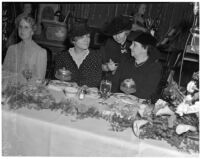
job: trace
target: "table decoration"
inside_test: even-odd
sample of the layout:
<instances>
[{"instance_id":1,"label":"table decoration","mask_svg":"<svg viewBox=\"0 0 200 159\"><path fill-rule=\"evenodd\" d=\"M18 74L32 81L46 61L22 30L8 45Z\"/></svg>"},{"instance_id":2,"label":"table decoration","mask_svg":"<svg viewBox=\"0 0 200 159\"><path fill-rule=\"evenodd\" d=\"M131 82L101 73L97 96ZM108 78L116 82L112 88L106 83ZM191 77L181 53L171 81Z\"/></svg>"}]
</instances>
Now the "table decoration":
<instances>
[{"instance_id":1,"label":"table decoration","mask_svg":"<svg viewBox=\"0 0 200 159\"><path fill-rule=\"evenodd\" d=\"M71 72L70 71L65 69L65 67L63 67L63 68L56 71L55 77L60 80L63 81L70 81L71 79Z\"/></svg>"},{"instance_id":2,"label":"table decoration","mask_svg":"<svg viewBox=\"0 0 200 159\"><path fill-rule=\"evenodd\" d=\"M93 118L101 118L107 120L110 124L113 131L122 131L131 126L132 123L136 115L139 108L140 103L138 102L136 97L129 95L129 100L132 99L131 104L126 103L122 104L123 102L120 103L120 99L115 98L115 96L108 98L106 102L107 102L106 106L100 106L100 107L93 105L87 105L83 104L78 98L72 98L67 96L61 101L57 103L49 91L49 86L43 85L42 83L35 85L21 84L11 84L7 85L7 87L3 92L3 105L7 106L9 110L14 110L19 109L23 107L30 109L35 109L39 110L44 109L51 109L52 111L56 111L60 110L61 113L65 115L74 115L78 119L82 119L90 117ZM96 88L89 89L88 87L89 91L96 92ZM72 84L68 83L62 83L62 86L66 85L68 86ZM70 87L64 87L65 89ZM70 88L76 88L75 86ZM100 98L96 100L101 100Z\"/></svg>"},{"instance_id":3,"label":"table decoration","mask_svg":"<svg viewBox=\"0 0 200 159\"><path fill-rule=\"evenodd\" d=\"M199 99L196 94L199 94L199 90L198 86L199 76L195 72L193 77L187 86L187 95L185 93L181 103L177 97L181 94L177 94L173 93L170 101L166 101L159 99L156 103L151 113L147 116L141 116L133 122L133 131L135 135L142 139L149 139L164 140L170 144L170 145L175 146L178 150L191 153L199 153L199 110L200 106ZM177 99L179 101L173 101ZM173 92L175 91L170 91Z\"/></svg>"}]
</instances>

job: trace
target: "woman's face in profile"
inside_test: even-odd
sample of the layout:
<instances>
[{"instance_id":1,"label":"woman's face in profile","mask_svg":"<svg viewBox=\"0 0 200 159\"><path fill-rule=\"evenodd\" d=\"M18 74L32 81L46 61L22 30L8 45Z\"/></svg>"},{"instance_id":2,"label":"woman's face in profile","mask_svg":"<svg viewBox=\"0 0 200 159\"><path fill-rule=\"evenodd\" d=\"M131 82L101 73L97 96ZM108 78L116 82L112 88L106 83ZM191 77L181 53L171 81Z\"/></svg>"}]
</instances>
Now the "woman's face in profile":
<instances>
[{"instance_id":1,"label":"woman's face in profile","mask_svg":"<svg viewBox=\"0 0 200 159\"><path fill-rule=\"evenodd\" d=\"M124 31L118 34L114 35L113 34L113 39L118 43L122 45L122 43L123 45L127 38L127 33L128 32Z\"/></svg>"},{"instance_id":2,"label":"woman's face in profile","mask_svg":"<svg viewBox=\"0 0 200 159\"><path fill-rule=\"evenodd\" d=\"M141 43L134 41L132 41L132 43L130 47L131 51L131 56L135 57L136 58L142 54L145 50L141 44Z\"/></svg>"},{"instance_id":3,"label":"woman's face in profile","mask_svg":"<svg viewBox=\"0 0 200 159\"><path fill-rule=\"evenodd\" d=\"M139 14L144 15L146 11L146 5L145 4L141 4L139 7L138 12Z\"/></svg>"},{"instance_id":4,"label":"woman's face in profile","mask_svg":"<svg viewBox=\"0 0 200 159\"><path fill-rule=\"evenodd\" d=\"M27 22L23 19L22 19L19 24L18 30L19 36L22 40L31 39L33 34L33 32L31 24Z\"/></svg>"},{"instance_id":5,"label":"woman's face in profile","mask_svg":"<svg viewBox=\"0 0 200 159\"><path fill-rule=\"evenodd\" d=\"M83 49L84 50L89 48L90 42L90 34L87 34L79 37L75 37L75 41L73 42L75 47L80 48L78 49Z\"/></svg>"}]
</instances>

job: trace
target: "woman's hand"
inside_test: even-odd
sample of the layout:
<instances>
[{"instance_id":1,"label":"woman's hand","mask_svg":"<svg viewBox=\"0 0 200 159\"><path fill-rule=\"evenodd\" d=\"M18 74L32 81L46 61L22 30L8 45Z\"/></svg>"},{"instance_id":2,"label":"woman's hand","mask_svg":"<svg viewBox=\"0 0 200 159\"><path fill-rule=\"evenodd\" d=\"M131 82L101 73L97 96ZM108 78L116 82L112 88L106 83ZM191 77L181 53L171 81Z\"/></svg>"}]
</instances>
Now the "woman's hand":
<instances>
[{"instance_id":1,"label":"woman's hand","mask_svg":"<svg viewBox=\"0 0 200 159\"><path fill-rule=\"evenodd\" d=\"M111 71L113 75L115 73L118 66L118 64L113 62L111 59L110 59L108 63L104 64L102 64L102 70L105 71Z\"/></svg>"},{"instance_id":2,"label":"woman's hand","mask_svg":"<svg viewBox=\"0 0 200 159\"><path fill-rule=\"evenodd\" d=\"M115 72L118 66L118 64L113 62L111 58L107 64L108 70L113 72L114 70Z\"/></svg>"}]
</instances>

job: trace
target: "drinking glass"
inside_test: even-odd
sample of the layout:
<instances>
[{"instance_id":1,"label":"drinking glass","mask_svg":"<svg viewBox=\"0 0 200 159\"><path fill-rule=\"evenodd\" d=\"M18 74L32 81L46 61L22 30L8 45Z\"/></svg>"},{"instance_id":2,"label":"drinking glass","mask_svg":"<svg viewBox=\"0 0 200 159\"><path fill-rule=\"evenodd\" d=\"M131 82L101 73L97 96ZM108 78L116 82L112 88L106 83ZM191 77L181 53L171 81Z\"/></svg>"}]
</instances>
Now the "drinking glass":
<instances>
[{"instance_id":1,"label":"drinking glass","mask_svg":"<svg viewBox=\"0 0 200 159\"><path fill-rule=\"evenodd\" d=\"M22 73L25 78L26 78L27 82L29 82L29 81L32 77L32 71L31 70L26 68L26 69L23 70Z\"/></svg>"},{"instance_id":2,"label":"drinking glass","mask_svg":"<svg viewBox=\"0 0 200 159\"><path fill-rule=\"evenodd\" d=\"M102 80L100 86L100 92L102 97L105 98L106 98L110 95L111 91L112 84L111 81L107 80Z\"/></svg>"}]
</instances>

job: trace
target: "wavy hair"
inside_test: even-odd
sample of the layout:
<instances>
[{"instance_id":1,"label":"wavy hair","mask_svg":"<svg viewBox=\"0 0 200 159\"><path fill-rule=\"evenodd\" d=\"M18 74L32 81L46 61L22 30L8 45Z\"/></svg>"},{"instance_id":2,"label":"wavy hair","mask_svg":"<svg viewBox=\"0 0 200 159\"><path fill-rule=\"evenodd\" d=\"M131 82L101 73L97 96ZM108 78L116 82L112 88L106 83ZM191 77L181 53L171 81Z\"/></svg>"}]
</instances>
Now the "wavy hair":
<instances>
[{"instance_id":1,"label":"wavy hair","mask_svg":"<svg viewBox=\"0 0 200 159\"><path fill-rule=\"evenodd\" d=\"M19 25L22 20L24 20L28 23L29 23L34 33L37 29L37 28L35 20L30 16L24 16L20 18L17 24L17 28L19 28Z\"/></svg>"}]
</instances>

